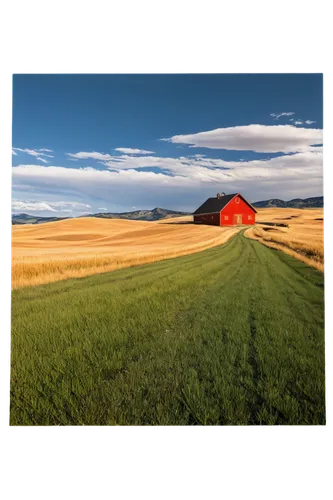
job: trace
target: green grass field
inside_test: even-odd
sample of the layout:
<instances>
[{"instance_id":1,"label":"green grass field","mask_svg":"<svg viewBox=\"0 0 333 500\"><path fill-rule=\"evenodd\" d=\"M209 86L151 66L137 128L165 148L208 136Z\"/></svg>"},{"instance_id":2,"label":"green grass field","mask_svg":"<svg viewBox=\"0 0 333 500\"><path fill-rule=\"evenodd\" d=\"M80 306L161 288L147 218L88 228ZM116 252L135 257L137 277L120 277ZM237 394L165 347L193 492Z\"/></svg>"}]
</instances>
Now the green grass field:
<instances>
[{"instance_id":1,"label":"green grass field","mask_svg":"<svg viewBox=\"0 0 333 500\"><path fill-rule=\"evenodd\" d=\"M188 425L325 424L324 300L323 275L299 261L244 237L241 233L224 245L197 254L86 278L14 291L12 301L11 425Z\"/></svg>"}]
</instances>

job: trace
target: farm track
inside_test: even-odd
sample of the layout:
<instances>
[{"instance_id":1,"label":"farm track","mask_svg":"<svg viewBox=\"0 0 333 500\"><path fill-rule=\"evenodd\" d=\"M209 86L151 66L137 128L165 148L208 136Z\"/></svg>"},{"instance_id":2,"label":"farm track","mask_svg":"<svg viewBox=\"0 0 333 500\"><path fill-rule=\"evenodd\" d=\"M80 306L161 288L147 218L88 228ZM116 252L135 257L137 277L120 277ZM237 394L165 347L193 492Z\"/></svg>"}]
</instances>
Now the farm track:
<instances>
[{"instance_id":1,"label":"farm track","mask_svg":"<svg viewBox=\"0 0 333 500\"><path fill-rule=\"evenodd\" d=\"M105 274L14 291L12 307L11 425L192 425L325 424L324 323L323 274L281 252L272 250L239 234L224 245L188 256Z\"/></svg>"}]
</instances>

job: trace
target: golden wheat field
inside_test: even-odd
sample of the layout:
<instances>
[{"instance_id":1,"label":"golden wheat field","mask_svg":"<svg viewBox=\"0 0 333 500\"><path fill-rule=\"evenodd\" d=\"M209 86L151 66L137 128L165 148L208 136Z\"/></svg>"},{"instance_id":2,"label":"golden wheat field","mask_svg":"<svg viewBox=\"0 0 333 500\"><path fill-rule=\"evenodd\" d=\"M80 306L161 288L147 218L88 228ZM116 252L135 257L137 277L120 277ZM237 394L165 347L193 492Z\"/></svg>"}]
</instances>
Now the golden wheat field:
<instances>
[{"instance_id":1,"label":"golden wheat field","mask_svg":"<svg viewBox=\"0 0 333 500\"><path fill-rule=\"evenodd\" d=\"M175 219L167 219L157 222L135 221L116 219L80 218L34 225L14 225L12 231L12 287L17 288L42 284L71 278L80 277L111 271L117 269L156 261L197 252L224 243L241 228L223 228L211 226L197 226L191 223L193 217L182 217Z\"/></svg>"},{"instance_id":2,"label":"golden wheat field","mask_svg":"<svg viewBox=\"0 0 333 500\"><path fill-rule=\"evenodd\" d=\"M281 250L290 255L323 272L324 268L324 246L323 223L323 208L313 209L269 208L267 209L259 209L256 217L257 225L249 229L245 233L246 236L259 241L269 247ZM288 224L289 227L281 227L258 224L260 222L271 222Z\"/></svg>"},{"instance_id":3,"label":"golden wheat field","mask_svg":"<svg viewBox=\"0 0 333 500\"><path fill-rule=\"evenodd\" d=\"M14 225L12 229L12 288L18 288L91 275L188 254L198 252L224 243L242 228L236 227L225 228L192 224L192 217L183 217L155 222L122 220L116 219L79 218L35 225ZM246 230L246 236L257 240L269 247L281 250L322 271L324 266L323 221L323 209L273 209L258 209L257 222L277 222L288 224L288 228L259 224Z\"/></svg>"}]
</instances>

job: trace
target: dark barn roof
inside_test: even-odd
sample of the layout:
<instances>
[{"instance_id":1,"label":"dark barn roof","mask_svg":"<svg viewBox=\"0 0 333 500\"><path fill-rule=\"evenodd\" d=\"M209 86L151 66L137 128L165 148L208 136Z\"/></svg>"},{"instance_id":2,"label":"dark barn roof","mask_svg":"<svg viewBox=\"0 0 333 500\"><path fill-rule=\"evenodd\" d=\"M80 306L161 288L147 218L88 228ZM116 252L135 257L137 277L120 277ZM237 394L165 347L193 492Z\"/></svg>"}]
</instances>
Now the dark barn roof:
<instances>
[{"instance_id":1,"label":"dark barn roof","mask_svg":"<svg viewBox=\"0 0 333 500\"><path fill-rule=\"evenodd\" d=\"M192 214L195 215L209 213L215 213L219 212L237 195L241 197L253 210L255 212L257 212L255 208L241 195L238 192L233 194L225 195L219 198L215 197L209 198Z\"/></svg>"}]
</instances>

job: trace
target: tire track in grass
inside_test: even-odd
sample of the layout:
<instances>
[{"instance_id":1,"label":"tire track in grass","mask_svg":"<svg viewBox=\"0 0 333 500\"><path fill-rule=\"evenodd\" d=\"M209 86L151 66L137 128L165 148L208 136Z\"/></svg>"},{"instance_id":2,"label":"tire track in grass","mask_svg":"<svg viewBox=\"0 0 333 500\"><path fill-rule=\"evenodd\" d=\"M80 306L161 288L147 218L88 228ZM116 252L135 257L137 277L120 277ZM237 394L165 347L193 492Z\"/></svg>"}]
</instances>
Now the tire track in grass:
<instances>
[{"instance_id":1,"label":"tire track in grass","mask_svg":"<svg viewBox=\"0 0 333 500\"><path fill-rule=\"evenodd\" d=\"M200 361L196 358L196 354L190 346L196 342L195 334L190 331L196 332L198 316L209 304L206 297L208 288L211 293L223 284L223 288L227 285L232 276L238 272L238 265L239 251L230 258L228 254L224 254L222 262L229 264L226 266L221 266L221 261L219 261L218 267L214 266L210 270L206 269L204 276L198 276L198 281L193 283L195 293L188 295L184 289L187 298L186 307L181 310L177 310L170 328L168 335L172 335L176 338L179 337L188 338L185 344L181 344L174 354L174 360L177 366L185 365L190 357L190 367L184 374L185 378L181 385L180 392L177 398L180 404L188 412L188 424L202 424L207 423L206 417L201 415L196 411L195 406L191 401L192 396L201 398L199 386L200 382L197 378L200 368ZM193 392L188 393L189 388L185 389L187 377L186 372L192 379ZM200 280L204 278L205 287L200 287ZM227 273L228 279L225 278ZM203 344L207 343L203 340Z\"/></svg>"},{"instance_id":2,"label":"tire track in grass","mask_svg":"<svg viewBox=\"0 0 333 500\"><path fill-rule=\"evenodd\" d=\"M286 255L280 260L281 253L267 250L257 244L252 246L256 247L263 260L261 268L266 270L269 281L260 280L265 285L264 292L268 299L268 311L261 312L261 308L257 307L259 315L258 320L260 327L262 348L267 354L271 352L263 367L266 375L266 388L270 411L275 410L278 418L277 423L324 423L325 419L324 406L324 385L319 381L324 375L324 355L323 348L324 344L323 325L323 298L321 287L313 284L322 278L316 270L304 266L304 274L308 273L307 281L302 284L305 288L300 290L300 284L295 273L296 279L292 281L291 266L293 259L287 256L289 261L287 267L284 262ZM308 387L303 392L295 390L300 374L303 388ZM317 340L309 345L308 335L310 330ZM281 364L286 366L286 372L284 377L279 374ZM308 390L319 395L315 400L309 397ZM273 352L279 348L279 365ZM275 381L270 372L276 372ZM286 375L289 371L289 382L286 382ZM309 402L316 411L310 411ZM314 379L318 385L311 383ZM271 320L267 323L267 315ZM276 390L279 382L280 388ZM308 281L312 286L307 286Z\"/></svg>"},{"instance_id":3,"label":"tire track in grass","mask_svg":"<svg viewBox=\"0 0 333 500\"><path fill-rule=\"evenodd\" d=\"M252 283L252 289L250 293L249 306L249 327L250 331L249 350L249 356L248 360L253 370L253 380L252 397L253 401L251 405L251 424L255 424L259 422L262 424L283 423L287 423L287 418L281 411L264 397L264 390L267 380L265 372L263 368L261 352L260 351L260 337L258 337L257 324L260 322L258 312L260 312L261 304L265 304L265 294L262 285L264 280L263 271L267 272L263 256L257 247L253 245L252 250L260 270L255 283ZM251 394L251 388L248 393Z\"/></svg>"},{"instance_id":4,"label":"tire track in grass","mask_svg":"<svg viewBox=\"0 0 333 500\"><path fill-rule=\"evenodd\" d=\"M248 246L248 255L246 263L245 270L242 280L249 283L249 288L247 289L244 314L247 314L247 326L246 347L244 347L246 354L246 361L244 373L244 381L242 384L246 393L246 404L249 409L249 419L248 424L256 424L260 419L259 415L261 411L265 406L265 400L262 395L262 387L264 383L264 378L261 367L259 356L257 333L257 314L258 308L262 299L261 280L261 274L262 260L260 254L254 246ZM255 274L251 272L253 268L257 270ZM251 374L249 378L249 370ZM242 235L243 241L245 239Z\"/></svg>"},{"instance_id":5,"label":"tire track in grass","mask_svg":"<svg viewBox=\"0 0 333 500\"><path fill-rule=\"evenodd\" d=\"M225 270L222 281L218 281L214 287L210 286L206 291L206 299L199 304L196 312L190 312L194 319L202 339L202 344L210 358L207 367L202 361L202 351L194 349L196 362L194 367L198 374L198 378L187 382L196 389L187 395L186 406L194 412L195 404L189 399L197 397L197 404L201 405L201 413L209 405L215 400L214 415L208 418L208 423L232 424L234 414L238 414L243 424L248 423L250 418L246 409L245 404L247 389L245 385L240 383L241 377L249 377L249 364L246 368L241 366L242 346L248 342L247 335L247 322L245 316L239 324L239 330L235 332L235 326L229 313L230 309L229 303L234 303L238 298L246 304L247 296L242 293L242 281L247 262L248 247L244 246L241 238L238 242L241 253L242 259L235 258L235 272L229 268ZM220 316L221 330L217 325L212 332L205 332L205 324L209 324L212 329L211 323L215 316ZM193 417L199 422L207 422L207 414L194 414ZM227 397L231 390L234 394L234 403L230 404ZM185 327L189 319L185 318ZM215 332L220 335L220 342ZM237 321L237 311L234 319ZM198 340L194 345L200 345ZM219 310L221 314L216 314Z\"/></svg>"}]
</instances>

